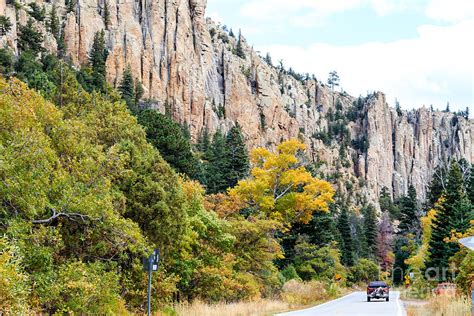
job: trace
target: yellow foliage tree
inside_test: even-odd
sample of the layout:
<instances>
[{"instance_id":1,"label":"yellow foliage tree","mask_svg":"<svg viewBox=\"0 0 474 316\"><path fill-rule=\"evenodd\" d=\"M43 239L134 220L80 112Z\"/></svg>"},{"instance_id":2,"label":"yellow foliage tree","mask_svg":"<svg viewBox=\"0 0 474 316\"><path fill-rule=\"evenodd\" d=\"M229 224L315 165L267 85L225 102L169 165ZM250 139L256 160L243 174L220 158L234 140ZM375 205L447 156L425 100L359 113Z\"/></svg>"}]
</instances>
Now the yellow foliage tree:
<instances>
[{"instance_id":1,"label":"yellow foliage tree","mask_svg":"<svg viewBox=\"0 0 474 316\"><path fill-rule=\"evenodd\" d=\"M411 295L417 298L425 298L427 294L426 289L429 287L422 273L426 266L426 262L429 257L429 245L432 233L432 223L436 217L437 213L442 209L445 198L442 195L435 204L433 208L428 211L427 214L420 219L422 231L422 243L413 255L404 261L409 267L408 271L414 274L414 279L410 279L408 275L405 276L406 280L412 283L413 288L419 291L413 291Z\"/></svg>"},{"instance_id":2,"label":"yellow foliage tree","mask_svg":"<svg viewBox=\"0 0 474 316\"><path fill-rule=\"evenodd\" d=\"M243 202L253 213L264 218L276 220L285 225L290 225L296 222L308 223L312 217L312 213L316 211L327 211L329 202L333 201L334 190L328 182L313 177L304 167L299 155L305 149L305 145L297 140L291 139L280 144L277 148L277 153L272 153L264 148L257 148L251 152L251 161L253 165L250 177L239 182L237 186L229 190L229 196Z\"/></svg>"}]
</instances>

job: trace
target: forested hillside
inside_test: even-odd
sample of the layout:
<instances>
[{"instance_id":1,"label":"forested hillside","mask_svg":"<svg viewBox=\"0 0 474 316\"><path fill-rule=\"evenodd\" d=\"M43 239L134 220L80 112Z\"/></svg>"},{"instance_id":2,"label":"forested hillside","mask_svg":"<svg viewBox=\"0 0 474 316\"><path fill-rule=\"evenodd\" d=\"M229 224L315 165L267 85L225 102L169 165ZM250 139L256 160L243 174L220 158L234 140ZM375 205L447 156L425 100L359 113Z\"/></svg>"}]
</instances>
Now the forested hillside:
<instances>
[{"instance_id":1,"label":"forested hillside","mask_svg":"<svg viewBox=\"0 0 474 316\"><path fill-rule=\"evenodd\" d=\"M207 132L211 136L218 130L225 134L237 123L241 126L243 138L249 150L260 146L274 150L283 139L298 138L306 144L309 161L317 165L322 177L338 186L354 204L362 205L365 198L378 209L378 195L385 186L394 199L408 193L408 187L412 184L421 199L426 198L426 186L430 181L437 165L447 163L451 157L474 162L474 122L467 119L467 112L436 111L427 104L399 104L393 100L387 100L382 92L376 92L367 87L367 95L353 96L344 91L345 77L338 78L335 72L330 85L326 73L309 74L297 72L264 52L257 53L247 41L244 34L205 18L206 4L205 0L177 1L164 0L119 2L106 0L61 1L0 0L0 15L4 17L4 26L0 35L0 43L18 57L28 44L62 57L82 72L80 82L86 86L107 82L116 88L120 87L123 78L127 76L140 83L139 99L187 128L194 143ZM91 67L87 67L91 58L91 50L97 43L97 37L102 38L102 53L96 50ZM405 111L401 108L420 107L417 111ZM130 101L133 97L129 92L127 97Z\"/></svg>"}]
</instances>

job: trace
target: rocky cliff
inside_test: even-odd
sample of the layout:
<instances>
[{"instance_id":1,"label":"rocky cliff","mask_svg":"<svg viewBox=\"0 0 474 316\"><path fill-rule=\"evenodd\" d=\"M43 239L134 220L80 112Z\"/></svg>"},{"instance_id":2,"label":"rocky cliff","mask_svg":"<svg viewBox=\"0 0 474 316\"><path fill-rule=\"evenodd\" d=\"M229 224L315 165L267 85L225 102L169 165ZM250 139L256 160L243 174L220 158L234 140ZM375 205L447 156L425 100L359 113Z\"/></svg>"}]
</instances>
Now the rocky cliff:
<instances>
[{"instance_id":1,"label":"rocky cliff","mask_svg":"<svg viewBox=\"0 0 474 316\"><path fill-rule=\"evenodd\" d=\"M242 126L249 147L260 146L273 147L285 138L298 137L308 145L308 154L322 176L330 179L355 200L367 199L375 201L382 186L390 188L395 196L405 193L409 183L413 183L419 195L424 196L425 186L430 180L434 167L441 162L454 157L474 162L474 146L473 121L450 113L431 112L426 109L400 113L389 107L382 93L374 93L362 98L355 98L343 92L335 92L315 78L302 76L273 65L252 49L242 37L243 56L236 53L238 39L222 27L205 18L206 0L52 0L35 2L49 11L55 4L64 30L68 58L77 66L86 63L95 32L106 29L106 41L110 53L107 60L107 80L116 86L120 81L124 68L130 65L135 77L143 83L146 91L145 98L159 111L170 111L177 121L188 124L194 139L207 127L211 132L219 128L225 130L237 122ZM0 14L8 16L13 23L12 30L2 37L0 42L16 51L17 24L25 24L29 17L25 8L30 1L23 0L11 1L0 0ZM44 22L35 22L36 27L45 33L44 47L55 53L57 44L53 36L48 33ZM104 17L106 10L109 14L107 28Z\"/></svg>"}]
</instances>

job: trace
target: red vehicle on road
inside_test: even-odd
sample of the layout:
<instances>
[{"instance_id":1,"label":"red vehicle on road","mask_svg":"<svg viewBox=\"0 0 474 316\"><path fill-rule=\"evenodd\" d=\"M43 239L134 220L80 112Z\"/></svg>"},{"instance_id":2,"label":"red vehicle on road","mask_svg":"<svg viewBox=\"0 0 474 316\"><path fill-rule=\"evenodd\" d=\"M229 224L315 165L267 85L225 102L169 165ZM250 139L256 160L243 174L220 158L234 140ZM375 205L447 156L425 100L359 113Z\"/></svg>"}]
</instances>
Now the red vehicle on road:
<instances>
[{"instance_id":1,"label":"red vehicle on road","mask_svg":"<svg viewBox=\"0 0 474 316\"><path fill-rule=\"evenodd\" d=\"M456 295L456 285L452 283L446 282L442 282L444 283L439 283L435 289L433 289L433 293L436 295L440 295L452 297Z\"/></svg>"},{"instance_id":2,"label":"red vehicle on road","mask_svg":"<svg viewBox=\"0 0 474 316\"><path fill-rule=\"evenodd\" d=\"M385 282L381 281L373 281L368 284L367 289L367 301L370 302L372 298L373 299L384 299L389 302L389 287Z\"/></svg>"}]
</instances>

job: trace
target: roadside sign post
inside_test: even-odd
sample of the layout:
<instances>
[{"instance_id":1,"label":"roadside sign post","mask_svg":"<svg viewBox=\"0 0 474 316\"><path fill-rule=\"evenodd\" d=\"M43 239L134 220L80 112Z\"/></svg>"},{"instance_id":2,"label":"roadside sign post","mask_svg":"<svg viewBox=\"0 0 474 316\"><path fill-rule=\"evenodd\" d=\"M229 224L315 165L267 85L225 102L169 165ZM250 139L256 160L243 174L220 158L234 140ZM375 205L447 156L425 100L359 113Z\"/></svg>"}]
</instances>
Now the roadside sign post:
<instances>
[{"instance_id":1,"label":"roadside sign post","mask_svg":"<svg viewBox=\"0 0 474 316\"><path fill-rule=\"evenodd\" d=\"M147 258L143 258L143 269L148 272L148 283L147 304L147 315L150 316L151 314L151 292L152 276L152 272L158 270L158 266L160 258L160 249L155 249L151 255Z\"/></svg>"},{"instance_id":2,"label":"roadside sign post","mask_svg":"<svg viewBox=\"0 0 474 316\"><path fill-rule=\"evenodd\" d=\"M463 245L468 248L472 251L474 250L474 236L470 236L472 237L468 237L460 239L459 242ZM474 281L471 285L471 314L474 314Z\"/></svg>"}]
</instances>

